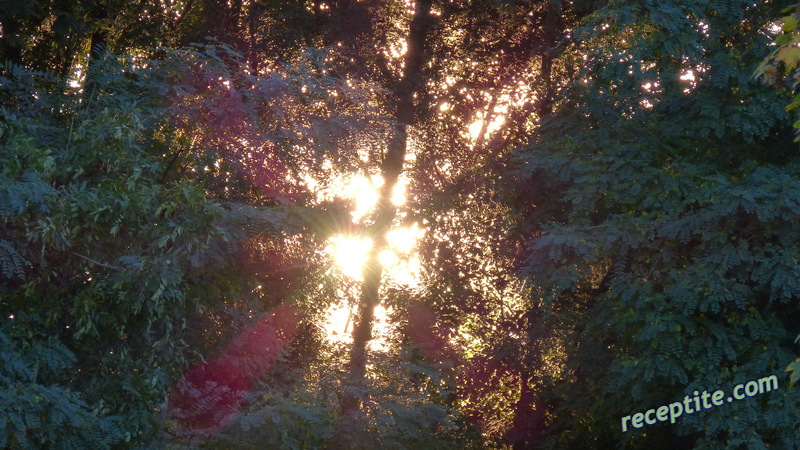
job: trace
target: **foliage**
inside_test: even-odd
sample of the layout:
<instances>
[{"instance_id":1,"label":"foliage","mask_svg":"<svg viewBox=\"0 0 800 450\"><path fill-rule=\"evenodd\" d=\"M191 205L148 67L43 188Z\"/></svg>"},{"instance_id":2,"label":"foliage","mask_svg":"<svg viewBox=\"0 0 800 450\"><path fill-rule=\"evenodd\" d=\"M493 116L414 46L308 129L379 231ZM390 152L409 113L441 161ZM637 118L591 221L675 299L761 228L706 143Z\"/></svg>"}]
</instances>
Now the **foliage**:
<instances>
[{"instance_id":1,"label":"foliage","mask_svg":"<svg viewBox=\"0 0 800 450\"><path fill-rule=\"evenodd\" d=\"M163 93L171 88L167 81L185 63L176 55L161 65L157 60L134 72L132 62L123 58L108 58L103 69L95 73L92 93L59 92L49 76L10 66L7 71L10 77L0 79L4 101L1 161L0 208L3 277L0 286L4 315L18 337L35 328L30 345L41 346L61 341L71 349L72 369L52 376L53 392L36 388L37 379L20 379L51 397L64 385L80 394L63 395L75 412L74 425L55 419L42 422L41 437L52 445L61 445L57 433L83 428L79 419L88 414L120 418L121 435L130 443L149 441L160 426L158 414L167 388L197 352L216 342L217 329L203 317L227 303L230 309L252 306L233 302L235 292L240 299L254 280L236 267L239 248L250 238L268 235L277 236L286 229L285 214L265 207L253 207L210 197L204 187L237 177L217 161L218 171L202 170L215 162L212 151L182 154L186 136L172 122L171 105L163 101ZM67 411L68 405L60 403L54 411ZM174 167L180 156L182 167Z\"/></svg>"},{"instance_id":2,"label":"foliage","mask_svg":"<svg viewBox=\"0 0 800 450\"><path fill-rule=\"evenodd\" d=\"M679 400L697 390L731 389L737 384L780 373L794 353L786 337L797 320L797 230L792 211L799 198L796 147L785 135L785 97L752 80L752 68L767 55L770 31L764 27L781 7L728 1L722 14L716 2L646 2L633 5L610 5L596 13L586 27L575 31L586 61L552 117L545 120L535 142L514 155L517 166L514 207L520 212L520 229L526 236L520 258L523 273L532 280L534 295L546 302L540 309L548 327L560 334L567 360L557 376L539 378L549 388L539 397L555 415L545 433L550 446L642 448L679 443L696 448L790 446L796 443L797 392L780 391L680 418L678 422L621 433L620 418Z\"/></svg>"},{"instance_id":3,"label":"foliage","mask_svg":"<svg viewBox=\"0 0 800 450\"><path fill-rule=\"evenodd\" d=\"M376 358L375 362L381 364L381 369L362 394L368 397L367 404L360 415L345 418L338 414L338 399L331 394L337 390L338 378L322 365L309 372L321 377L313 383L307 378L301 382L286 386L285 390L276 392L274 379L267 378L265 383L251 391L249 406L230 427L212 441L212 445L225 447L232 446L239 448L262 448L266 445L276 448L323 448L331 446L356 449L369 448L379 445L389 448L461 448L476 447L480 439L474 434L468 439L468 425L459 422L459 413L453 409L430 401L427 395L410 381L413 371L425 370L408 363L398 365L397 357Z\"/></svg>"},{"instance_id":4,"label":"foliage","mask_svg":"<svg viewBox=\"0 0 800 450\"><path fill-rule=\"evenodd\" d=\"M111 446L122 441L120 417L106 415L96 409L91 409L78 393L59 383L60 372L72 368L76 361L75 355L53 336L46 340L25 342L3 329L0 333L0 381L4 387L0 395L0 444L5 448L55 447L60 448L98 448Z\"/></svg>"},{"instance_id":5,"label":"foliage","mask_svg":"<svg viewBox=\"0 0 800 450\"><path fill-rule=\"evenodd\" d=\"M798 75L798 62L800 62L800 50L797 46L800 41L800 32L797 28L798 16L798 5L784 9L782 13L792 13L775 22L775 26L780 26L782 33L776 37L774 42L778 48L765 58L756 71L756 76L762 78L765 83L791 92L796 93L800 82ZM792 372L790 385L794 385L800 373L798 366L799 358L787 368L787 372ZM792 102L785 107L787 112L795 110L800 104L800 94L795 94ZM796 130L795 134L800 133L800 120L796 120L793 125ZM800 141L800 137L796 137L795 142Z\"/></svg>"},{"instance_id":6,"label":"foliage","mask_svg":"<svg viewBox=\"0 0 800 450\"><path fill-rule=\"evenodd\" d=\"M792 92L796 92L800 79L797 75L798 63L800 59L800 50L797 46L800 41L800 33L797 29L797 6L784 9L782 13L792 13L774 22L775 27L779 26L782 33L775 38L774 43L777 47L770 55L765 58L756 71L755 75L763 80L766 84L782 88ZM800 106L800 96L796 95L791 103L786 106L787 113ZM793 123L796 129L800 128L800 120Z\"/></svg>"},{"instance_id":7,"label":"foliage","mask_svg":"<svg viewBox=\"0 0 800 450\"><path fill-rule=\"evenodd\" d=\"M798 390L782 389L640 430L620 431L620 418L706 390L724 389L774 374L796 382L798 349L788 340L798 322L800 162L788 131L797 71L796 20L786 2L700 1L432 1L429 15L398 1L45 1L0 1L0 323L0 447L451 448L775 447L796 445ZM394 278L373 251L372 284L349 278L332 266L325 245L336 234L360 237L411 224L419 227L419 277L410 285ZM328 307L359 304L381 301L391 312L385 347L367 353L364 375L357 383L346 376L355 345L332 341L324 329ZM357 216L363 199L342 191L348 180L386 175L389 188L398 174L407 201L390 205L391 189L383 188L378 206ZM779 89L753 78L754 70Z\"/></svg>"},{"instance_id":8,"label":"foliage","mask_svg":"<svg viewBox=\"0 0 800 450\"><path fill-rule=\"evenodd\" d=\"M321 239L338 230L337 209L322 209L302 186L301 175L318 174L322 188L332 181L322 167L326 160L345 173L361 163L358 154L341 150L381 132L381 106L372 87L327 76L322 51L303 54L281 73L261 77L248 74L239 53L225 45L211 42L176 51L161 49L163 60L108 55L92 68L90 90L67 89L58 77L9 64L0 83L3 109L2 160L2 307L17 335L34 328L33 346L53 335L70 348L71 363L52 375L54 389L64 385L74 393L76 419L87 409L86 426L119 427L101 447L120 441L130 446L158 442L168 445L187 443L187 437L163 419L169 390L189 365L200 364L247 325L280 303L295 303L311 321L340 295L319 262ZM244 404L248 411L232 428L292 419L295 426L278 435L254 433L243 441L224 433L211 442L289 446L322 445L333 436L329 430L337 403L316 409L307 403L322 387L297 383L293 388L311 395L287 394L276 413L272 404L259 402L258 392L274 395L275 385L250 392ZM355 442L423 442L456 412L441 405L424 403L425 394L409 404L396 392L396 407L380 406L361 427L370 431ZM36 432L44 446L56 446L74 436L65 422L45 421ZM295 345L306 350L289 363L298 374L319 351L318 337L300 334ZM372 421L378 416L416 432L388 433ZM11 429L10 439L18 439L22 429ZM305 437L309 423L320 429ZM337 389L333 378L324 389ZM259 157L270 163L256 166ZM332 120L329 110L341 113Z\"/></svg>"}]
</instances>

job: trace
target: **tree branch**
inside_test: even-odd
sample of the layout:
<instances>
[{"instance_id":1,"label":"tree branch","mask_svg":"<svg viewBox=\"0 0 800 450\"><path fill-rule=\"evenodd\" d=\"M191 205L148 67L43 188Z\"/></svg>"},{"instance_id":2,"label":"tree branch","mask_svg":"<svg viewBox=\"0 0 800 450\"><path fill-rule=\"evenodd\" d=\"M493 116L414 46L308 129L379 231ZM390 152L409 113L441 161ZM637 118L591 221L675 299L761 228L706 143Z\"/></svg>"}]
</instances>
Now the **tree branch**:
<instances>
[{"instance_id":1,"label":"tree branch","mask_svg":"<svg viewBox=\"0 0 800 450\"><path fill-rule=\"evenodd\" d=\"M123 271L126 270L122 267L114 265L102 263L91 258L87 256L71 251L67 253L77 256L83 259L96 265L114 270L119 271Z\"/></svg>"}]
</instances>

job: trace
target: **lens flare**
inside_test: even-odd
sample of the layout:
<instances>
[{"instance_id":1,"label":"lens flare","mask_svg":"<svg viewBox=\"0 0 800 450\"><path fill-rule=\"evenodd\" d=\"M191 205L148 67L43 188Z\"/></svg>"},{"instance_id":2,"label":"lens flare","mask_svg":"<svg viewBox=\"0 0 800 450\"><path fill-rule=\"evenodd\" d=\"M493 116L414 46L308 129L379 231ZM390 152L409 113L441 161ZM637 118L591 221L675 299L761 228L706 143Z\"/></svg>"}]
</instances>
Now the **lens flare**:
<instances>
[{"instance_id":1,"label":"lens flare","mask_svg":"<svg viewBox=\"0 0 800 450\"><path fill-rule=\"evenodd\" d=\"M344 275L354 279L361 279L364 266L367 260L368 254L371 249L373 244L371 239L354 236L347 236L339 235L330 239L326 252L332 256L337 267Z\"/></svg>"}]
</instances>

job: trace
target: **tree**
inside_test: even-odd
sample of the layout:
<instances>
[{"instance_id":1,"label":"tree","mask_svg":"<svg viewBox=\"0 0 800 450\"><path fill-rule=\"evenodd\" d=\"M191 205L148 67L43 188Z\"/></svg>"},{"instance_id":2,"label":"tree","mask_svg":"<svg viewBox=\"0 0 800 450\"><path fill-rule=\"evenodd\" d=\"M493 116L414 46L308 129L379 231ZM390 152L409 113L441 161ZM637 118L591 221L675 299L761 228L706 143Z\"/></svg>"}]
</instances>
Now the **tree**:
<instances>
[{"instance_id":1,"label":"tree","mask_svg":"<svg viewBox=\"0 0 800 450\"><path fill-rule=\"evenodd\" d=\"M3 440L21 445L54 445L61 442L134 443L152 440L159 430L158 412L171 383L194 357L192 347L203 351L234 331L214 323L226 316L233 329L248 319L230 320L239 311L254 312L248 301L269 309L271 304L242 294L252 287L253 277L237 269L236 256L239 248L255 235L279 236L287 223L282 213L213 197L215 187L236 186L235 173L218 163L219 170L204 170L220 158L203 152L180 155L190 143L174 120L176 114L162 97L172 89L169 79L184 68L185 59L175 53L167 63L140 62L134 72L130 59L105 57L92 82L96 85L90 95L60 91L61 83L46 74L9 66L10 77L2 79L3 113L0 205L2 253L0 291L4 316L4 359L13 360L15 352L35 349L33 362L22 361L2 375L17 383L29 383L33 390L6 392L3 414L12 422ZM37 423L35 410L17 421L16 405L54 401L60 391L75 392L54 405L52 418ZM83 430L100 430L83 438ZM67 421L58 412L75 415ZM182 155L181 168L173 163Z\"/></svg>"},{"instance_id":2,"label":"tree","mask_svg":"<svg viewBox=\"0 0 800 450\"><path fill-rule=\"evenodd\" d=\"M351 375L357 383L364 375L366 364L366 345L371 338L374 309L380 302L379 291L383 268L379 256L387 247L387 236L395 217L395 208L392 202L392 194L402 171L408 147L408 127L414 124L415 113L414 98L420 91L422 81L419 74L426 62L425 54L426 41L431 25L431 1L423 0L415 3L414 15L411 21L406 53L404 57L403 72L395 97L396 124L387 143L385 155L381 163L381 173L383 181L377 203L375 222L369 234L373 241L373 245L366 262L360 302L353 334L353 348L351 353L350 368ZM345 411L354 407L355 398L343 400Z\"/></svg>"},{"instance_id":3,"label":"tree","mask_svg":"<svg viewBox=\"0 0 800 450\"><path fill-rule=\"evenodd\" d=\"M693 447L794 445L797 392L779 391L682 417L675 423L622 432L621 418L680 400L696 391L724 389L772 375L780 377L793 352L789 328L796 320L796 230L790 211L797 197L796 147L786 135L785 97L752 80L753 69L767 54L772 33L769 23L785 5L738 2L646 2L634 5L609 4L594 15L584 28L576 29L575 78L540 129L534 142L514 153L517 166L510 187L524 237L519 255L522 272L532 281L534 298L544 303L534 310L559 343L562 366L556 374L544 372L548 359L546 353L530 369L539 372L539 398L555 415L544 434L552 445L653 447L678 443Z\"/></svg>"},{"instance_id":4,"label":"tree","mask_svg":"<svg viewBox=\"0 0 800 450\"><path fill-rule=\"evenodd\" d=\"M776 37L775 42L777 48L761 63L756 72L756 76L761 78L766 84L792 92L796 92L798 82L797 78L798 60L800 60L796 46L799 39L797 25L798 5L781 10L782 13L793 13L783 17L774 25L779 25L783 33ZM790 386L794 385L800 377L800 358L788 366L786 371L791 372ZM794 110L800 105L800 97L795 95L792 102L785 107L787 112ZM800 121L795 121L793 125L795 129L800 128Z\"/></svg>"},{"instance_id":5,"label":"tree","mask_svg":"<svg viewBox=\"0 0 800 450\"><path fill-rule=\"evenodd\" d=\"M0 314L0 377L8 387L0 390L0 444L55 447L58 441L93 447L136 445L301 448L437 447L644 447L677 442L700 447L792 444L798 393L781 390L680 418L677 423L622 432L620 418L681 399L690 393L780 375L793 358L790 325L796 322L796 157L786 123L789 95L755 82L751 73L769 51L781 5L740 2L452 1L327 1L293 2L192 0L169 2L12 2L0 9L0 102ZM380 256L393 248L392 233L411 230L416 236L417 277L410 283L397 279ZM342 237L372 240L361 278L346 275L331 262L330 243ZM329 307L357 303L351 343L332 343L323 329ZM377 304L391 310L385 348L370 350ZM342 191L351 179L375 180L374 206ZM405 188L405 203L393 200L397 188Z\"/></svg>"}]
</instances>

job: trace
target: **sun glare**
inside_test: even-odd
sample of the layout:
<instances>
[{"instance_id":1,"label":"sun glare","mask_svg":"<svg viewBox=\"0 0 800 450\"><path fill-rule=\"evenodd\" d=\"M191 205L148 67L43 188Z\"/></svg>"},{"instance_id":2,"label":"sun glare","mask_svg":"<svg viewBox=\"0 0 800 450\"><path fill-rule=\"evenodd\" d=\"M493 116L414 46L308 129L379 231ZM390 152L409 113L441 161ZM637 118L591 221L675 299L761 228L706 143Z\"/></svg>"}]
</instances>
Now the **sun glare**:
<instances>
[{"instance_id":1,"label":"sun glare","mask_svg":"<svg viewBox=\"0 0 800 450\"><path fill-rule=\"evenodd\" d=\"M352 333L354 324L354 320L355 309L353 305L333 305L326 313L326 319L323 326L326 335L329 342L336 342L348 344L352 342ZM373 333L373 338L369 344L370 350L377 351L385 350L389 346L388 335L392 325L389 317L392 312L391 308L384 307L383 305L377 305L374 310Z\"/></svg>"},{"instance_id":2,"label":"sun glare","mask_svg":"<svg viewBox=\"0 0 800 450\"><path fill-rule=\"evenodd\" d=\"M343 188L339 194L340 197L353 199L355 202L355 208L351 213L354 222L359 221L372 211L376 205L380 196L379 189L383 186L384 182L383 178L376 174L369 177L362 175L358 175L352 178L347 182L342 183ZM408 181L401 177L393 188L391 200L396 207L404 204L406 199L405 192L405 187Z\"/></svg>"},{"instance_id":3,"label":"sun glare","mask_svg":"<svg viewBox=\"0 0 800 450\"><path fill-rule=\"evenodd\" d=\"M468 128L469 135L473 141L477 140L480 137L482 130L488 135L500 129L505 121L505 116L501 114L498 114L493 117L493 120L486 125L486 129L484 130L485 120L481 119L478 119L471 124Z\"/></svg>"},{"instance_id":4,"label":"sun glare","mask_svg":"<svg viewBox=\"0 0 800 450\"><path fill-rule=\"evenodd\" d=\"M418 257L413 254L418 239L423 233L415 226L400 228L391 231L388 236L389 247L378 256L385 269L386 280L390 283L413 287L418 281L421 270L421 263ZM372 248L372 241L366 238L340 235L331 239L327 248L338 270L347 277L360 282L363 278L363 270L369 252ZM331 342L351 343L353 322L356 302L345 305L333 305L326 312L324 328L327 338ZM389 345L388 337L391 324L389 317L391 310L379 304L374 310L373 337L369 344L371 351L384 351Z\"/></svg>"},{"instance_id":5,"label":"sun glare","mask_svg":"<svg viewBox=\"0 0 800 450\"><path fill-rule=\"evenodd\" d=\"M387 236L388 248L379 254L379 261L384 267L386 274L396 282L406 285L413 285L419 273L421 263L414 253L418 240L425 233L415 224L411 226L396 228L390 231ZM326 251L332 258L338 270L348 277L357 280L363 279L363 268L373 244L371 239L355 236L338 235L328 240Z\"/></svg>"},{"instance_id":6,"label":"sun glare","mask_svg":"<svg viewBox=\"0 0 800 450\"><path fill-rule=\"evenodd\" d=\"M394 228L387 235L387 247L378 255L379 261L383 267L386 282L396 286L412 287L418 284L422 266L420 259L415 253L417 243L424 233L417 224ZM358 282L363 280L363 271L373 244L371 239L356 235L340 234L329 239L325 251L329 255L336 270L346 277ZM327 195L353 200L352 220L355 224L361 221L373 211L380 197L379 189L385 184L383 178L376 174L370 176L360 175L338 179L330 184L331 188L339 188L334 192L329 190ZM327 317L325 327L329 340L333 342L348 342L352 333L354 306L350 305L333 305L326 313ZM379 350L387 346L386 335L390 323L388 319L389 311L379 305L375 310L375 320L374 324L375 336L370 342L371 348ZM405 204L407 178L400 177L392 192L391 201L396 207ZM308 182L310 187L315 188L317 184Z\"/></svg>"},{"instance_id":7,"label":"sun glare","mask_svg":"<svg viewBox=\"0 0 800 450\"><path fill-rule=\"evenodd\" d=\"M372 247L372 240L368 238L364 238L355 236L345 236L339 235L330 239L329 244L326 250L332 256L337 267L342 273L351 278L358 279L362 278L362 270L367 260L368 253Z\"/></svg>"},{"instance_id":8,"label":"sun glare","mask_svg":"<svg viewBox=\"0 0 800 450\"><path fill-rule=\"evenodd\" d=\"M359 174L346 182L340 196L346 198L350 198L355 200L355 210L351 213L354 221L358 221L371 211L376 204L379 198L379 194L378 189L383 185L384 179L379 175L373 175L369 178Z\"/></svg>"},{"instance_id":9,"label":"sun glare","mask_svg":"<svg viewBox=\"0 0 800 450\"><path fill-rule=\"evenodd\" d=\"M333 305L326 313L326 320L324 323L326 334L330 340L345 342L347 341L352 331L352 318L353 310L352 305Z\"/></svg>"},{"instance_id":10,"label":"sun glare","mask_svg":"<svg viewBox=\"0 0 800 450\"><path fill-rule=\"evenodd\" d=\"M417 224L411 225L413 226L393 229L388 233L387 237L390 247L399 253L408 253L412 251L416 244L422 233Z\"/></svg>"}]
</instances>

